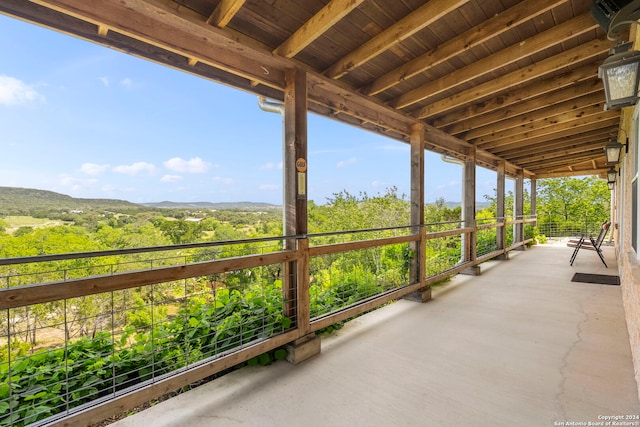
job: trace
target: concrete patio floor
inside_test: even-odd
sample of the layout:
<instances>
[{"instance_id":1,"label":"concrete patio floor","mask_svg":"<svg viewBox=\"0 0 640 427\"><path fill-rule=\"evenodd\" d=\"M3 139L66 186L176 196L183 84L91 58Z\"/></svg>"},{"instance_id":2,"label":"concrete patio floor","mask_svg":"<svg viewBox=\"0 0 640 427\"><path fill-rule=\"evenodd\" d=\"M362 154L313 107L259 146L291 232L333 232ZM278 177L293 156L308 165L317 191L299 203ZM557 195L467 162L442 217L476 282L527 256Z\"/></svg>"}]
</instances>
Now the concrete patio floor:
<instances>
[{"instance_id":1,"label":"concrete patio floor","mask_svg":"<svg viewBox=\"0 0 640 427\"><path fill-rule=\"evenodd\" d=\"M322 353L297 366L281 361L267 367L246 367L113 424L114 427L139 426L307 426L387 426L526 426L603 425L613 417L639 416L640 410L619 286L570 282L575 272L617 275L613 247L603 248L609 268L605 268L593 251L581 251L572 267L568 261L573 250L562 242L511 253L511 260L485 262L480 276L458 276L434 291L434 300L424 304L402 300L352 321L332 336L322 338ZM640 420L621 418L618 425L640 425Z\"/></svg>"}]
</instances>

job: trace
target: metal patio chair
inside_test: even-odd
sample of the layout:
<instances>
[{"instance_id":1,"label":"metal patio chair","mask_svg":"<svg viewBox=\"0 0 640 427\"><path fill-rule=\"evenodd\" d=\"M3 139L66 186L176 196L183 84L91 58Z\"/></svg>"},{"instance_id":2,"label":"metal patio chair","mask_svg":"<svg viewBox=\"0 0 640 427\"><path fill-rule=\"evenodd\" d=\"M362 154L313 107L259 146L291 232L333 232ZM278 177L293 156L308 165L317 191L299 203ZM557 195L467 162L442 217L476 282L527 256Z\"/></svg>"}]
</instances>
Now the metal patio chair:
<instances>
[{"instance_id":1,"label":"metal patio chair","mask_svg":"<svg viewBox=\"0 0 640 427\"><path fill-rule=\"evenodd\" d=\"M605 238L610 226L610 221L605 221L602 225L601 229L596 239L591 236L582 235L579 240L568 241L567 246L575 248L570 260L570 264L572 266L580 249L583 249L595 251L604 265L608 268L603 256L601 248L601 245Z\"/></svg>"}]
</instances>

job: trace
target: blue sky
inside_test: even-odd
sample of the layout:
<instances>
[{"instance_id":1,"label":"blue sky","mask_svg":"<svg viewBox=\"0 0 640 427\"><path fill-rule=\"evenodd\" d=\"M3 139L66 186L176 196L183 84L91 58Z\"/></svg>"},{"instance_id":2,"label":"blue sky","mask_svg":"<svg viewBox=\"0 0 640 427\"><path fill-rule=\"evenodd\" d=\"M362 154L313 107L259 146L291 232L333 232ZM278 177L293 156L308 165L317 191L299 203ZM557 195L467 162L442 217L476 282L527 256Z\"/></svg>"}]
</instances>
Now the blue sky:
<instances>
[{"instance_id":1,"label":"blue sky","mask_svg":"<svg viewBox=\"0 0 640 427\"><path fill-rule=\"evenodd\" d=\"M278 115L260 110L256 96L40 27L0 15L0 120L2 152L0 159L0 186L28 187L55 191L75 197L125 199L133 202L176 201L252 201L278 204L282 203L282 120ZM353 194L384 194L387 188L395 186L400 194L409 194L409 145L311 114L308 121L308 197L320 205L335 193L346 190ZM431 202L441 197L448 201L461 201L461 167L442 162L439 155L428 152L426 156L426 201ZM496 176L494 172L477 168L477 200L482 201L484 194L494 194Z\"/></svg>"}]
</instances>

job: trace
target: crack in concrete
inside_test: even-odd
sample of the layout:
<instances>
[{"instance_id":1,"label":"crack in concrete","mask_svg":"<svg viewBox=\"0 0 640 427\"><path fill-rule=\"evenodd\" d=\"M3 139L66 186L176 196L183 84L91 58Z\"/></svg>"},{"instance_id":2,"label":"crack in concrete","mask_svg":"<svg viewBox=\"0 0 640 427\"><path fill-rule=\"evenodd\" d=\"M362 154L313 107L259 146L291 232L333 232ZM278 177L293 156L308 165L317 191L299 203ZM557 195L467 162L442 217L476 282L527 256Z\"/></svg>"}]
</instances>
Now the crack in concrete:
<instances>
[{"instance_id":1,"label":"crack in concrete","mask_svg":"<svg viewBox=\"0 0 640 427\"><path fill-rule=\"evenodd\" d=\"M566 391L566 385L567 379L566 370L568 366L568 359L578 344L579 345L582 341L582 325L588 320L588 316L584 308L584 301L580 301L579 305L580 311L584 318L578 323L576 330L576 338L563 356L561 361L562 363L559 372L562 378L559 386L559 390L555 397L557 410L561 415L561 420L566 422L567 418L566 409L563 403L563 396Z\"/></svg>"},{"instance_id":2,"label":"crack in concrete","mask_svg":"<svg viewBox=\"0 0 640 427\"><path fill-rule=\"evenodd\" d=\"M562 364L559 370L559 372L562 378L559 386L559 390L555 397L556 403L556 409L562 416L561 420L568 421L565 406L563 403L563 397L566 392L566 383L568 379L566 372L568 365L568 359L572 354L577 346L582 343L583 339L582 337L583 327L590 319L585 307L588 301L592 298L596 298L597 291L584 297L578 304L583 318L577 325L576 330L576 338L565 353L561 360Z\"/></svg>"}]
</instances>

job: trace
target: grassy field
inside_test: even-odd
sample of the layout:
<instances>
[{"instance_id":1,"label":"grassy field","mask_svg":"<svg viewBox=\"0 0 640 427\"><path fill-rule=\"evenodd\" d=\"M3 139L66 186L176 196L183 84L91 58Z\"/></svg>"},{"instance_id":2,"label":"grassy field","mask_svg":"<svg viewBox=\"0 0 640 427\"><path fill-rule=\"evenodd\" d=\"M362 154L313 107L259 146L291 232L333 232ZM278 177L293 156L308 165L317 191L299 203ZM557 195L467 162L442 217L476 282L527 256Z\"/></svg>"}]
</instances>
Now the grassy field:
<instances>
[{"instance_id":1,"label":"grassy field","mask_svg":"<svg viewBox=\"0 0 640 427\"><path fill-rule=\"evenodd\" d=\"M9 224L9 225L6 231L9 233L12 233L16 230L21 227L25 227L38 228L62 225L65 223L60 220L52 220L45 218L36 218L29 216L8 216L2 219Z\"/></svg>"}]
</instances>

